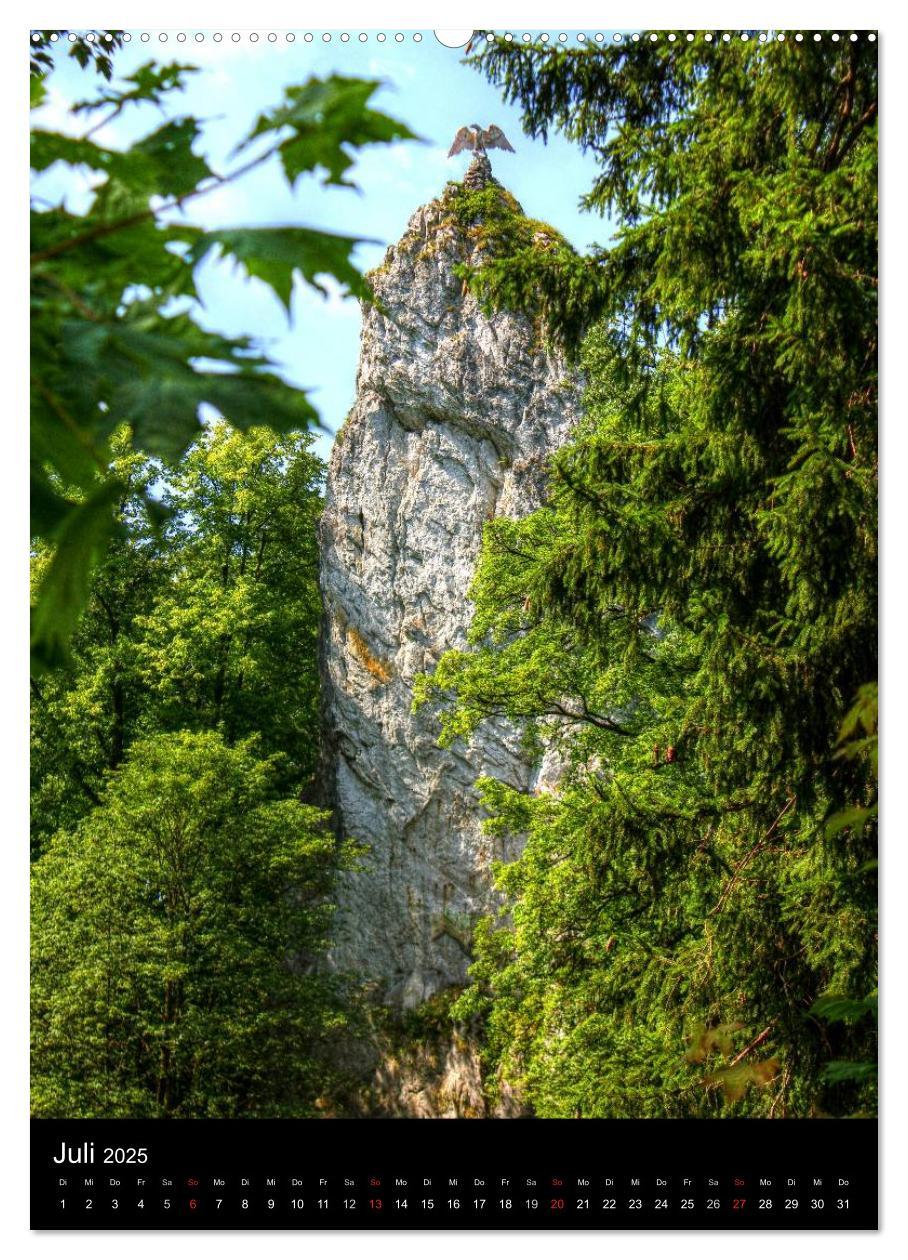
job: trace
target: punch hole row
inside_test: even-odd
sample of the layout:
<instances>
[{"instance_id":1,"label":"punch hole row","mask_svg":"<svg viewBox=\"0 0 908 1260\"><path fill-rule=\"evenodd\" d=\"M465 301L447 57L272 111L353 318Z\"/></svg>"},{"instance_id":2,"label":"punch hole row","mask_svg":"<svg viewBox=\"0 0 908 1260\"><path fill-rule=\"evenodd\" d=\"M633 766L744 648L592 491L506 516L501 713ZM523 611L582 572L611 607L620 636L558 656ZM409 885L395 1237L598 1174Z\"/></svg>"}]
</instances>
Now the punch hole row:
<instances>
[{"instance_id":1,"label":"punch hole row","mask_svg":"<svg viewBox=\"0 0 908 1260\"><path fill-rule=\"evenodd\" d=\"M566 32L552 33L544 31L539 33L523 32L519 34L504 32L503 37L506 42L517 41L528 44L533 42L565 44L572 40L580 44L659 42L694 42L698 37L707 43L747 42L754 38L760 43L793 41L797 43L829 41L858 43L861 33L819 32L807 33L761 32L755 36L750 32L733 33L729 32L634 32L629 34L615 32L609 36L602 32L591 33L579 32L572 36ZM262 35L255 32L176 33L172 38L178 43L211 41L219 44L227 39L234 44L246 40L254 44L263 39L269 43L294 43L298 35L293 31L280 34L271 31ZM399 44L408 40L404 32L320 33L305 32L299 37L306 44L316 41L348 43L355 38L361 44L373 39L378 43L392 41ZM172 36L167 32L140 32L135 34L127 31L121 37L126 44L135 38L144 43L155 41L166 44ZM111 43L113 36L108 32L87 32L83 37L87 43ZM80 37L77 32L70 32L50 34L50 42L56 42L63 38L75 43ZM413 43L422 43L424 34L415 31L410 37ZM874 32L866 32L867 42L875 42L877 37ZM41 39L40 32L33 32L31 38L34 43ZM495 32L485 32L486 40L495 38Z\"/></svg>"}]
</instances>

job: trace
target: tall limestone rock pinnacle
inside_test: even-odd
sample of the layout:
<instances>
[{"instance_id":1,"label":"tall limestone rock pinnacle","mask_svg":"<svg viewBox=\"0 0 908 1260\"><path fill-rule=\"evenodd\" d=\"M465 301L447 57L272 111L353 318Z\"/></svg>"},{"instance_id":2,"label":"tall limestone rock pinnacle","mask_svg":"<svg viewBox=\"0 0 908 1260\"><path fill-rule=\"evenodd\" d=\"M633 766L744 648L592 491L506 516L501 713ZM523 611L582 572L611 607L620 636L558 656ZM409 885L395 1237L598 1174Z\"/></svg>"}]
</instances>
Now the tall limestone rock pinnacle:
<instances>
[{"instance_id":1,"label":"tall limestone rock pinnacle","mask_svg":"<svg viewBox=\"0 0 908 1260\"><path fill-rule=\"evenodd\" d=\"M428 709L412 713L413 679L433 668L443 651L464 646L472 609L467 595L486 522L495 515L522 516L542 501L547 456L563 441L579 410L577 387L560 358L546 351L531 319L504 311L485 316L455 270L458 263L477 265L503 244L506 235L541 249L564 246L553 230L526 218L517 202L492 178L487 158L478 156L462 185L449 184L441 197L416 210L403 237L371 277L378 303L364 306L356 400L332 451L321 531L321 580L325 609L323 649L325 733L334 806L342 832L370 846L363 870L346 874L339 890L334 965L370 979L378 1002L406 1010L467 979L473 924L490 907L492 859L508 855L482 831L482 813L473 782L484 773L531 790L538 772L521 753L516 732L506 723L488 724L467 744L438 748L438 721Z\"/></svg>"}]
</instances>

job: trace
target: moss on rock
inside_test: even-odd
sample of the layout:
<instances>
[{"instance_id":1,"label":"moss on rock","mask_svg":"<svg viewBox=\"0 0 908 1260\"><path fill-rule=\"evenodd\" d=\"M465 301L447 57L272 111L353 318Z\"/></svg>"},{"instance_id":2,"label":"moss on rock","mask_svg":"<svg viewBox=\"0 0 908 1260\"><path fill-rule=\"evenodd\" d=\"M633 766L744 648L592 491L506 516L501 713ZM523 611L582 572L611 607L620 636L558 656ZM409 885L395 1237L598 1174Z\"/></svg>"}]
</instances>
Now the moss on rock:
<instances>
[{"instance_id":1,"label":"moss on rock","mask_svg":"<svg viewBox=\"0 0 908 1260\"><path fill-rule=\"evenodd\" d=\"M545 222L527 217L516 198L507 189L496 183L489 183L484 188L473 189L458 185L453 186L450 203L453 216L461 230L480 248L494 257L506 257L530 248L543 246L574 251L564 237L553 227Z\"/></svg>"}]
</instances>

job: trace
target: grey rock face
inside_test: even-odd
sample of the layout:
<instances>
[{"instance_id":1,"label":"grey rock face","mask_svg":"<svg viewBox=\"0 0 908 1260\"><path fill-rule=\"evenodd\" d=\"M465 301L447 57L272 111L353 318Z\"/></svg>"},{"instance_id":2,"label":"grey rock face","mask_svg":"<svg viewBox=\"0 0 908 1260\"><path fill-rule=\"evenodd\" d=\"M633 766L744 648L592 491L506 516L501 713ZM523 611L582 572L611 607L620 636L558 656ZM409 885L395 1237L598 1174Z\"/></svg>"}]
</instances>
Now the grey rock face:
<instances>
[{"instance_id":1,"label":"grey rock face","mask_svg":"<svg viewBox=\"0 0 908 1260\"><path fill-rule=\"evenodd\" d=\"M506 1082L502 1083L499 1100L491 1113L485 1098L478 1049L469 1039L456 1034L452 1037L449 1029L447 1035L412 1044L402 1056L385 1056L374 1075L371 1084L371 1113L390 1118L434 1118L445 1119L516 1118L527 1113Z\"/></svg>"},{"instance_id":2,"label":"grey rock face","mask_svg":"<svg viewBox=\"0 0 908 1260\"><path fill-rule=\"evenodd\" d=\"M404 236L371 279L383 309L364 307L356 402L332 451L322 525L321 580L326 612L323 640L326 735L334 800L341 828L371 848L364 871L347 874L340 888L335 965L373 979L377 1000L395 1007L412 1008L440 990L466 981L473 923L490 906L490 863L501 843L483 835L474 780L485 773L521 787L533 787L535 770L520 754L516 733L505 723L485 726L468 745L437 748L438 722L428 710L411 713L413 678L431 670L445 649L463 647L473 608L467 597L486 521L496 515L521 516L537 506L544 491L546 457L563 441L578 412L578 393L563 363L544 350L529 319L507 312L484 316L453 269L458 262L478 263L483 234L460 228L451 207L458 188L449 185L445 195L415 212Z\"/></svg>"}]
</instances>

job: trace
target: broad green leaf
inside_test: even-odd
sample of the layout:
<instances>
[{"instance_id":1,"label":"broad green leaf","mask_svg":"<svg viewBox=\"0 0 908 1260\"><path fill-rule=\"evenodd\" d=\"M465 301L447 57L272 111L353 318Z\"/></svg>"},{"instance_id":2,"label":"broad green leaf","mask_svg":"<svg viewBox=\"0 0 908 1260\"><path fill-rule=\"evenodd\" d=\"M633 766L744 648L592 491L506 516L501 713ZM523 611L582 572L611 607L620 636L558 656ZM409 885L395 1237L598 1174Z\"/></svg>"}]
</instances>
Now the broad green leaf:
<instances>
[{"instance_id":1,"label":"broad green leaf","mask_svg":"<svg viewBox=\"0 0 908 1260\"><path fill-rule=\"evenodd\" d=\"M114 166L122 155L98 145L90 140L36 128L32 130L30 140L30 166L37 171L43 171L57 161L62 161L71 165L85 165L95 170L107 172Z\"/></svg>"},{"instance_id":2,"label":"broad green leaf","mask_svg":"<svg viewBox=\"0 0 908 1260\"><path fill-rule=\"evenodd\" d=\"M699 1063L704 1061L712 1054L730 1055L734 1042L733 1034L741 1029L742 1025L738 1022L732 1022L711 1027L701 1024L694 1025L689 1034L689 1047L685 1057L690 1063Z\"/></svg>"},{"instance_id":3,"label":"broad green leaf","mask_svg":"<svg viewBox=\"0 0 908 1260\"><path fill-rule=\"evenodd\" d=\"M198 409L204 402L240 430L266 420L269 426L279 432L303 430L317 423L318 415L303 392L292 388L271 373L190 372L165 378L154 376L138 377L116 389L112 400L116 415L133 426L136 448L167 458L179 456L199 431Z\"/></svg>"},{"instance_id":4,"label":"broad green leaf","mask_svg":"<svg viewBox=\"0 0 908 1260\"><path fill-rule=\"evenodd\" d=\"M825 1065L821 1074L822 1079L831 1084L850 1083L860 1083L874 1079L878 1073L877 1065L869 1062L834 1060Z\"/></svg>"},{"instance_id":5,"label":"broad green leaf","mask_svg":"<svg viewBox=\"0 0 908 1260\"><path fill-rule=\"evenodd\" d=\"M359 238L300 228L240 228L207 234L192 224L162 221L152 198L181 200L215 186L207 162L193 150L200 142L200 123L193 117L172 118L125 150L106 147L93 138L92 128L135 103L166 107L168 94L183 87L191 66L148 62L121 81L70 107L73 115L91 114L86 137L39 128L32 137L32 166L40 174L56 164L87 169L102 176L86 214L35 204L32 215L32 295L34 523L36 536L58 546L58 561L36 610L36 650L54 658L78 614L94 539L102 539L96 482L118 426L129 425L137 450L176 461L199 433L199 409L205 404L243 430L265 423L281 431L300 431L318 422L306 394L284 383L270 359L247 337L228 337L202 329L196 321L194 271L200 260L217 250L271 287L288 309L296 277L324 293L329 276L349 295L369 300L371 291L351 259ZM367 107L377 83L337 77L289 89L280 108L262 119L257 135L275 131L273 155L284 141L300 147L280 157L285 171L322 168L338 183L353 161L348 149L412 136L407 127ZM109 78L110 56L81 39L67 51ZM41 43L32 50L34 102L43 100L41 78L54 60ZM52 642L51 621L69 597L74 601L60 622L60 637ZM87 497L77 508L72 500L80 490Z\"/></svg>"},{"instance_id":6,"label":"broad green leaf","mask_svg":"<svg viewBox=\"0 0 908 1260\"><path fill-rule=\"evenodd\" d=\"M88 100L78 102L72 106L71 113L78 114L112 106L122 106L128 103L148 102L161 105L167 92L183 89L185 76L198 72L198 67L188 64L174 62L159 66L152 60L140 66L133 74L124 77L122 83L131 87L113 88Z\"/></svg>"},{"instance_id":7,"label":"broad green leaf","mask_svg":"<svg viewBox=\"0 0 908 1260\"><path fill-rule=\"evenodd\" d=\"M869 1014L877 1018L878 1000L877 995L873 994L863 999L855 999L836 994L826 994L817 999L807 1013L832 1023L839 1022L853 1023Z\"/></svg>"},{"instance_id":8,"label":"broad green leaf","mask_svg":"<svg viewBox=\"0 0 908 1260\"><path fill-rule=\"evenodd\" d=\"M124 423L130 424L137 449L168 459L177 458L199 432L199 408L206 403L241 429L265 420L279 432L306 428L318 422L318 416L304 392L290 386L273 373L267 360L248 352L248 341L226 339L201 329L186 314L167 320L153 320L147 329L132 323L95 324L88 321L68 321L63 327L65 355L75 372L88 373L93 395L105 401L104 422L108 428Z\"/></svg>"},{"instance_id":9,"label":"broad green leaf","mask_svg":"<svg viewBox=\"0 0 908 1260\"><path fill-rule=\"evenodd\" d=\"M139 165L143 159L148 162L150 170L154 172L154 194L182 197L194 189L204 180L211 177L212 173L205 160L192 151L192 145L201 132L196 118L187 117L170 121L135 145L123 155L123 172L133 164Z\"/></svg>"},{"instance_id":10,"label":"broad green leaf","mask_svg":"<svg viewBox=\"0 0 908 1260\"><path fill-rule=\"evenodd\" d=\"M192 146L199 134L198 124L192 117L170 121L125 151L107 149L87 139L37 129L32 131L30 160L33 170L42 171L59 161L76 166L85 166L103 173L136 196L183 196L212 174L207 163L192 151ZM113 200L113 193L107 193L102 205Z\"/></svg>"},{"instance_id":11,"label":"broad green leaf","mask_svg":"<svg viewBox=\"0 0 908 1260\"><path fill-rule=\"evenodd\" d=\"M743 1063L724 1069L719 1069L706 1078L705 1084L721 1087L728 1102L741 1101L749 1087L764 1088L779 1074L779 1060L775 1057L754 1063Z\"/></svg>"},{"instance_id":12,"label":"broad green leaf","mask_svg":"<svg viewBox=\"0 0 908 1260\"><path fill-rule=\"evenodd\" d=\"M55 547L53 558L41 582L33 610L31 644L33 665L40 670L59 665L67 659L69 640L87 597L91 573L116 526L113 508L124 487L116 478L108 478L88 499L72 505L53 535Z\"/></svg>"},{"instance_id":13,"label":"broad green leaf","mask_svg":"<svg viewBox=\"0 0 908 1260\"><path fill-rule=\"evenodd\" d=\"M293 133L281 142L279 150L287 178L294 183L299 176L320 167L327 172L325 183L350 184L344 177L353 164L353 159L343 147L358 148L370 143L386 143L400 139L418 140L406 125L368 107L368 102L380 85L379 81L332 76L325 80L313 78L303 85L286 89L286 103L261 116L249 137L238 146L239 152L260 135L289 128Z\"/></svg>"},{"instance_id":14,"label":"broad green leaf","mask_svg":"<svg viewBox=\"0 0 908 1260\"><path fill-rule=\"evenodd\" d=\"M878 720L878 683L868 683L859 688L855 702L843 720L839 732L839 743L843 744L855 738L859 731L869 735L876 731Z\"/></svg>"},{"instance_id":15,"label":"broad green leaf","mask_svg":"<svg viewBox=\"0 0 908 1260\"><path fill-rule=\"evenodd\" d=\"M109 423L103 412L95 409L90 417L98 423L95 432L81 426L70 414L70 425L63 421L58 408L52 407L33 385L32 392L30 438L32 464L36 467L51 467L56 470L62 484L67 487L78 486L84 489L91 487L98 473L97 452L93 450L93 440L98 430L109 430ZM51 390L51 398L57 401L57 395Z\"/></svg>"},{"instance_id":16,"label":"broad green leaf","mask_svg":"<svg viewBox=\"0 0 908 1260\"><path fill-rule=\"evenodd\" d=\"M241 264L249 275L262 280L272 288L289 312L294 276L299 275L322 294L328 292L317 277L331 274L352 296L370 298L371 290L349 258L361 239L293 226L267 228L223 229L203 235L193 247L192 257L200 261L215 247Z\"/></svg>"},{"instance_id":17,"label":"broad green leaf","mask_svg":"<svg viewBox=\"0 0 908 1260\"><path fill-rule=\"evenodd\" d=\"M825 825L825 834L827 838L832 838L845 829L852 829L858 833L862 831L867 822L877 814L877 806L867 807L851 806L834 814Z\"/></svg>"},{"instance_id":18,"label":"broad green leaf","mask_svg":"<svg viewBox=\"0 0 908 1260\"><path fill-rule=\"evenodd\" d=\"M30 514L31 532L34 537L46 537L58 530L67 514L72 509L72 502L60 495L50 481L40 464L32 467L30 482Z\"/></svg>"}]
</instances>

